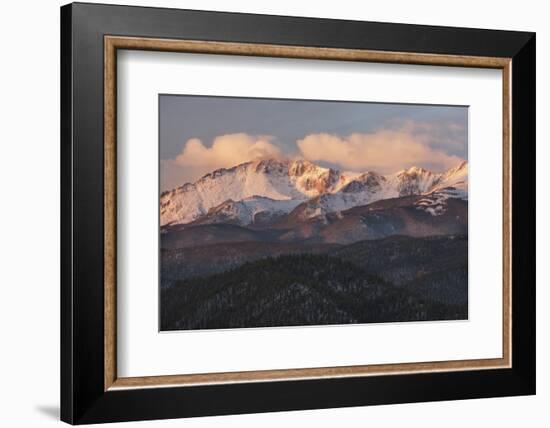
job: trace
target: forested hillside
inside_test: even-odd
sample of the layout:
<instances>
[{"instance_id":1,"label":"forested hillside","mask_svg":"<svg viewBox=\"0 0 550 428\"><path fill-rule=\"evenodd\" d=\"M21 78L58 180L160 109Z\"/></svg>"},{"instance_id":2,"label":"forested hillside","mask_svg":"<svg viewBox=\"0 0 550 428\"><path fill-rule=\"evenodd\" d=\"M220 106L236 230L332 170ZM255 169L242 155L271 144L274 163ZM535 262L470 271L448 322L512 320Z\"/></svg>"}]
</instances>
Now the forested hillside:
<instances>
[{"instance_id":1,"label":"forested hillside","mask_svg":"<svg viewBox=\"0 0 550 428\"><path fill-rule=\"evenodd\" d=\"M445 299L438 295L438 282L424 280L421 274L408 283L397 286L385 279L371 274L357 263L328 255L297 254L266 258L247 263L223 273L177 281L174 285L161 290L161 330L240 328L247 327L286 326L409 321L459 319L467 319L467 299ZM463 295L461 281L457 281L457 295ZM453 275L464 275L467 271L458 269ZM448 290L443 294L452 294L452 290ZM448 300L461 302L450 304ZM446 274L447 270L435 275ZM448 278L444 282L449 285Z\"/></svg>"}]
</instances>

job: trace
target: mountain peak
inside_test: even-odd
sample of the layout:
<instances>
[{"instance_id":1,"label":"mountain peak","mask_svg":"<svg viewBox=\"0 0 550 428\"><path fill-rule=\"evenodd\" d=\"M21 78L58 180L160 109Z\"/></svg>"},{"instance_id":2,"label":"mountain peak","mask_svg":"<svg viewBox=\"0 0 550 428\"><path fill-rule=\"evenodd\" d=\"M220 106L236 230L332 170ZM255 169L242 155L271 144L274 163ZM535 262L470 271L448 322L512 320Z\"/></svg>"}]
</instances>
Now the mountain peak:
<instances>
[{"instance_id":1,"label":"mountain peak","mask_svg":"<svg viewBox=\"0 0 550 428\"><path fill-rule=\"evenodd\" d=\"M329 169L318 166L307 160L301 159L297 159L289 162L289 174L292 176L301 176L307 173L316 172L325 172Z\"/></svg>"},{"instance_id":2,"label":"mountain peak","mask_svg":"<svg viewBox=\"0 0 550 428\"><path fill-rule=\"evenodd\" d=\"M465 160L461 162L456 166L450 169L449 172L452 171L460 171L468 167L468 162Z\"/></svg>"},{"instance_id":3,"label":"mountain peak","mask_svg":"<svg viewBox=\"0 0 550 428\"><path fill-rule=\"evenodd\" d=\"M407 173L412 174L419 174L428 173L432 174L432 172L424 168L416 166L411 166L407 171Z\"/></svg>"},{"instance_id":4,"label":"mountain peak","mask_svg":"<svg viewBox=\"0 0 550 428\"><path fill-rule=\"evenodd\" d=\"M252 221L256 222L258 218L271 218L274 213L279 214L288 212L306 201L311 201L315 212L332 212L370 203L377 200L413 195L419 195L451 188L463 199L467 198L467 183L468 177L467 162L463 162L444 173L434 173L424 168L416 166L385 176L372 171L364 172L342 172L335 169L323 167L305 159L286 159L268 158L257 159L228 168L221 168L205 175L194 183L185 185L173 190L162 193L160 200L161 224L186 224L202 218L215 216L221 220L231 218L245 224Z\"/></svg>"},{"instance_id":5,"label":"mountain peak","mask_svg":"<svg viewBox=\"0 0 550 428\"><path fill-rule=\"evenodd\" d=\"M429 175L435 175L433 172L425 168L417 166L412 166L407 169L403 169L396 173L395 175L400 176L410 176Z\"/></svg>"}]
</instances>

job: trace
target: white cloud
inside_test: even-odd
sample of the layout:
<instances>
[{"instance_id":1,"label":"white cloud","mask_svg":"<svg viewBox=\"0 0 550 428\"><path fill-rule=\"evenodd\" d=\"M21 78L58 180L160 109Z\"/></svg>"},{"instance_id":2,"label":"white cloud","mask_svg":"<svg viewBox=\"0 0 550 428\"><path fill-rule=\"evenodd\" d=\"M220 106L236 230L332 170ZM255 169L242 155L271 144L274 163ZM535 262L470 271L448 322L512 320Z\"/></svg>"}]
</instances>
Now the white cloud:
<instances>
[{"instance_id":1,"label":"white cloud","mask_svg":"<svg viewBox=\"0 0 550 428\"><path fill-rule=\"evenodd\" d=\"M454 135L451 131L465 133L464 128L451 129L448 125L411 121L402 121L389 124L384 128L370 133L355 133L345 137L326 133L309 134L296 142L300 156L313 162L325 162L343 169L359 171L375 171L386 174L414 166L419 166L436 171L443 171L455 166L463 160L460 156L448 154L452 146L464 146L464 137ZM217 136L208 148L199 138L189 139L184 145L182 151L173 159L161 160L161 189L166 190L179 186L187 182L194 182L202 176L216 169L230 167L259 158L282 158L292 155L282 151L274 136L260 135L256 136L243 133L237 133Z\"/></svg>"},{"instance_id":2,"label":"white cloud","mask_svg":"<svg viewBox=\"0 0 550 428\"><path fill-rule=\"evenodd\" d=\"M165 190L178 186L186 182L194 182L203 175L216 169L230 167L256 159L267 158L279 158L284 155L275 143L275 138L271 136L255 136L244 133L238 133L218 136L213 141L209 148L198 138L189 139L185 144L181 152L173 159L161 160L161 188Z\"/></svg>"},{"instance_id":3,"label":"white cloud","mask_svg":"<svg viewBox=\"0 0 550 428\"><path fill-rule=\"evenodd\" d=\"M441 171L452 167L462 161L460 157L448 154L431 146L425 137L402 130L383 129L372 133L355 133L345 137L323 133L309 135L302 139L297 141L301 154L310 161L322 161L332 163L342 168L361 171L366 170L371 170L383 173L392 173L404 168L414 165Z\"/></svg>"}]
</instances>

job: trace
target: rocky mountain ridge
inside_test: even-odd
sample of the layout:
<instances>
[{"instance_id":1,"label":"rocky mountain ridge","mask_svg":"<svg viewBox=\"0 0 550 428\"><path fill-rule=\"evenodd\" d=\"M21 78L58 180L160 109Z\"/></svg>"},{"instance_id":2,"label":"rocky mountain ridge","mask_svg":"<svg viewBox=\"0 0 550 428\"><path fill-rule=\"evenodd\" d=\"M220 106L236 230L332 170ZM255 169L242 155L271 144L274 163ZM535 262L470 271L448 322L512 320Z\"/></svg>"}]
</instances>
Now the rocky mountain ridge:
<instances>
[{"instance_id":1,"label":"rocky mountain ridge","mask_svg":"<svg viewBox=\"0 0 550 428\"><path fill-rule=\"evenodd\" d=\"M464 162L443 173L434 173L421 167L412 167L387 176L370 171L362 173L348 172L319 166L304 160L282 160L268 159L248 162L229 168L216 170L204 176L194 183L187 183L180 187L163 193L160 199L160 226L226 223L244 225L273 223L288 215L304 220L323 217L330 213L339 213L354 207L366 205L381 200L417 195L425 196L417 202L417 207L435 216L440 215L445 209L448 198L468 199L468 163Z\"/></svg>"}]
</instances>

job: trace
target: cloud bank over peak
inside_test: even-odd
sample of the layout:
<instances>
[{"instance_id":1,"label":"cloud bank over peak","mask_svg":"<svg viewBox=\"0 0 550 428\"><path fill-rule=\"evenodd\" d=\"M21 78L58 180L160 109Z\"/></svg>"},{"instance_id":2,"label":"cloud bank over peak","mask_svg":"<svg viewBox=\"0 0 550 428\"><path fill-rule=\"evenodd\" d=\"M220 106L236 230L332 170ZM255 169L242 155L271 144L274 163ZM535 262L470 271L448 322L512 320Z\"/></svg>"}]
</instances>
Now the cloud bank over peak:
<instances>
[{"instance_id":1,"label":"cloud bank over peak","mask_svg":"<svg viewBox=\"0 0 550 428\"><path fill-rule=\"evenodd\" d=\"M183 166L197 166L202 165L210 167L227 167L231 166L254 159L263 158L277 158L282 156L282 152L274 143L275 138L272 136L254 136L243 133L237 133L218 136L213 141L211 147L206 147L200 139L196 138L189 139L184 146L183 150L175 159L176 163Z\"/></svg>"},{"instance_id":2,"label":"cloud bank over peak","mask_svg":"<svg viewBox=\"0 0 550 428\"><path fill-rule=\"evenodd\" d=\"M209 145L198 138L190 138L184 144L180 152L174 158L161 160L161 190L168 190L182 185L187 182L194 182L202 176L219 168L227 168L252 160L272 158L279 159L300 158L326 166L332 166L339 169L361 172L374 171L384 174L389 174L414 166L424 167L435 172L445 171L466 160L459 155L467 146L467 128L452 122L427 122L407 120L385 123L383 127L370 132L357 132L344 136L325 132L311 133L298 140L282 142L272 135L253 135L244 132L220 135L214 138Z\"/></svg>"},{"instance_id":3,"label":"cloud bank over peak","mask_svg":"<svg viewBox=\"0 0 550 428\"><path fill-rule=\"evenodd\" d=\"M461 157L449 154L435 146L432 141L423 134L418 134L402 129L383 129L370 133L354 133L345 137L324 133L310 134L296 142L302 157L313 162L327 162L340 168L359 171L370 170L386 174L395 172L413 165L422 167L437 171L444 171L463 161Z\"/></svg>"},{"instance_id":4,"label":"cloud bank over peak","mask_svg":"<svg viewBox=\"0 0 550 428\"><path fill-rule=\"evenodd\" d=\"M276 143L276 138L268 135L251 135L244 133L236 133L218 136L214 139L210 147L206 146L199 138L192 138L186 141L181 152L174 159L161 160L161 188L164 190L178 186L186 182L193 182L201 176L216 169L231 167L251 160L273 158L279 159L284 157L283 152Z\"/></svg>"}]
</instances>

